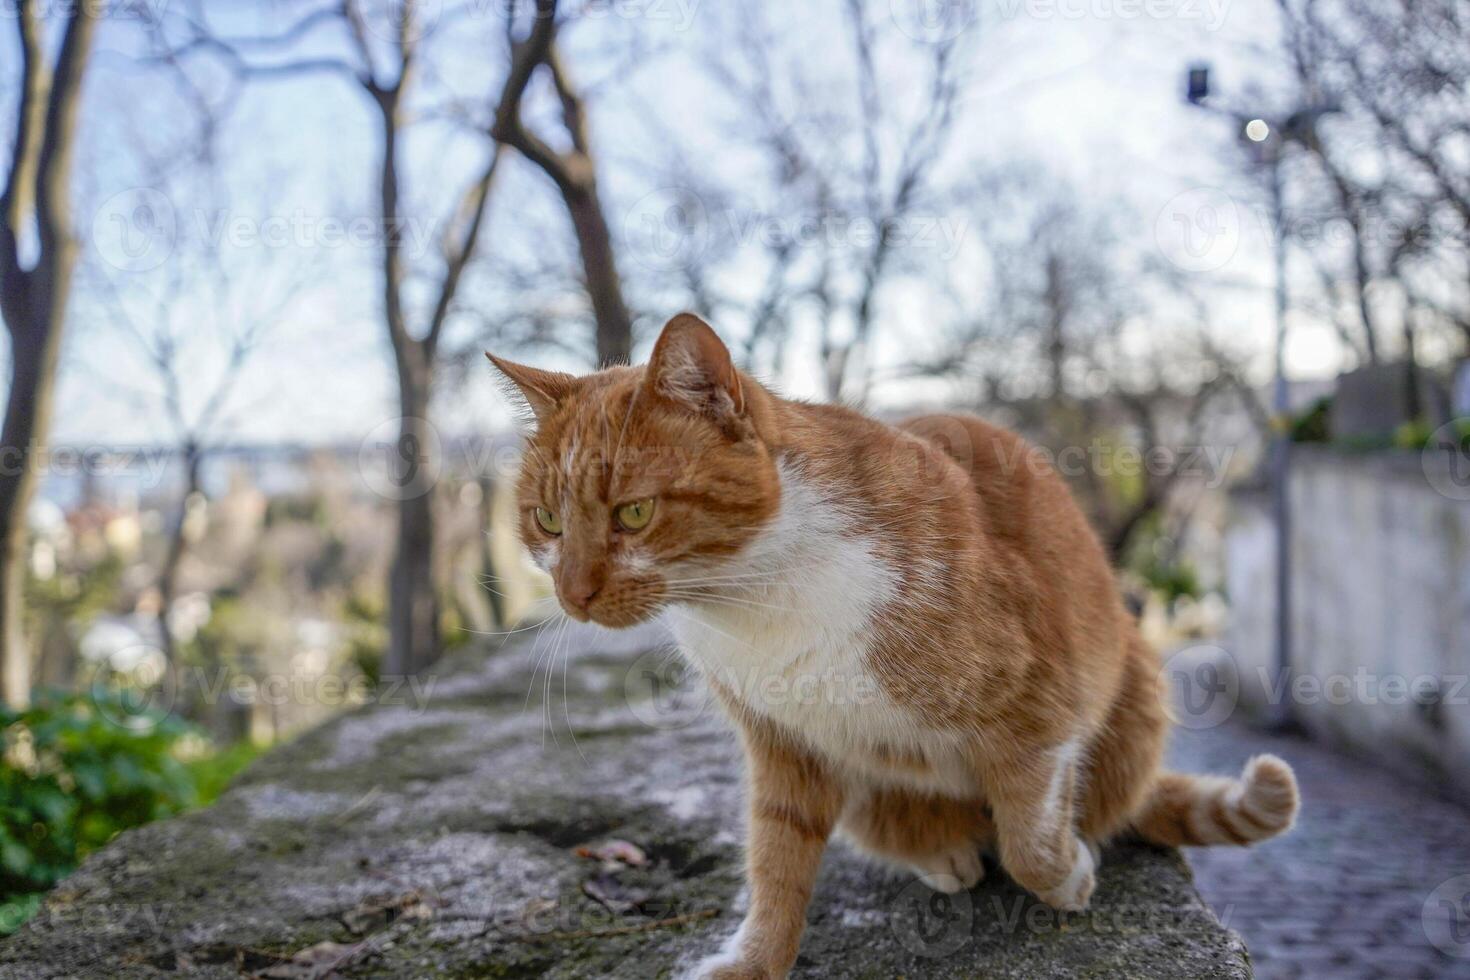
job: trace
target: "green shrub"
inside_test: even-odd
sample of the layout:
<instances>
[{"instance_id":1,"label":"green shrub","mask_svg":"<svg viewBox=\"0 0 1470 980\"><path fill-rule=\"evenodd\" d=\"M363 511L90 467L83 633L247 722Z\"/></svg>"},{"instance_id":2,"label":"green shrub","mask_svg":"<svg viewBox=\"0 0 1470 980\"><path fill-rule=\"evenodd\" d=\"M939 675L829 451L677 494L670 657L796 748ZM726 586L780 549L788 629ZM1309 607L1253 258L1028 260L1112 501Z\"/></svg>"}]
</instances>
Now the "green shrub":
<instances>
[{"instance_id":1,"label":"green shrub","mask_svg":"<svg viewBox=\"0 0 1470 980\"><path fill-rule=\"evenodd\" d=\"M71 871L86 856L124 830L207 803L254 753L248 748L215 754L194 728L168 715L141 718L120 696L99 688L92 697L40 691L33 706L23 711L0 708L0 736L3 740L3 762L0 766L0 934L14 930L36 908L38 895ZM196 760L184 760L191 746ZM126 726L110 719L127 719Z\"/></svg>"},{"instance_id":2,"label":"green shrub","mask_svg":"<svg viewBox=\"0 0 1470 980\"><path fill-rule=\"evenodd\" d=\"M237 775L261 754L263 747L248 740L241 740L221 750L190 761L187 767L194 781L198 805L203 806L213 802L228 786L233 779Z\"/></svg>"},{"instance_id":3,"label":"green shrub","mask_svg":"<svg viewBox=\"0 0 1470 980\"><path fill-rule=\"evenodd\" d=\"M1141 578L1146 586L1171 605L1181 597L1200 598L1202 592L1196 571L1190 563L1180 558L1173 541L1166 535L1163 525L1162 512L1156 511L1139 523L1130 539L1129 546L1124 556L1123 566Z\"/></svg>"}]
</instances>

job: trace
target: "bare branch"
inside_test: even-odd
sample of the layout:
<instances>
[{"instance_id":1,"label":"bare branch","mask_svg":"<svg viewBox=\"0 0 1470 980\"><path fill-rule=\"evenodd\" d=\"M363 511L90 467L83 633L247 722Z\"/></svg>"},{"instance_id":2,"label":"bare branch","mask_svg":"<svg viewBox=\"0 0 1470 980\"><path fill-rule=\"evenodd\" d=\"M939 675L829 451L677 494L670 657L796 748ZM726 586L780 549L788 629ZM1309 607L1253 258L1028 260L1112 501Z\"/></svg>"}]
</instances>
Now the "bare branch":
<instances>
[{"instance_id":1,"label":"bare branch","mask_svg":"<svg viewBox=\"0 0 1470 980\"><path fill-rule=\"evenodd\" d=\"M522 119L522 105L527 87L536 69L547 61L556 32L556 0L537 0L535 19L527 39L513 44L511 62L497 108L492 134L497 141L511 146L545 172L565 193L576 190L576 185L564 159L555 150L526 128Z\"/></svg>"},{"instance_id":2,"label":"bare branch","mask_svg":"<svg viewBox=\"0 0 1470 980\"><path fill-rule=\"evenodd\" d=\"M462 237L446 249L446 267L440 291L425 339L431 358L437 347L443 326L456 294L464 270L473 256L478 245L490 194L500 159L500 149L497 144L491 151L490 159L480 177L470 186L460 211L468 211L470 216Z\"/></svg>"}]
</instances>

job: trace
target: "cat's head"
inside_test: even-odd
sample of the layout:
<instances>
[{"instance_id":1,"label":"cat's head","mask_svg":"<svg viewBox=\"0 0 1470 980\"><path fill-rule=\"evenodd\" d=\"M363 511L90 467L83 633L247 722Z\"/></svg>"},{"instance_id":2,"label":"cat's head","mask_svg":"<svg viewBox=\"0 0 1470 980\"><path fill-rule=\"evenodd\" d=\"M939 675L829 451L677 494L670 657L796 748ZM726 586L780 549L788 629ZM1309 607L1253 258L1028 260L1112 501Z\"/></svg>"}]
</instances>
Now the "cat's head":
<instances>
[{"instance_id":1,"label":"cat's head","mask_svg":"<svg viewBox=\"0 0 1470 980\"><path fill-rule=\"evenodd\" d=\"M769 396L734 367L728 349L708 325L692 314L679 314L666 324L646 366L615 367L582 377L545 371L489 356L530 407L536 427L526 446L518 488L520 534L538 564L552 576L560 604L571 617L611 627L628 627L650 618L664 605L707 587L723 561L739 553L775 514L781 497L776 468L765 436L770 426Z\"/></svg>"}]
</instances>

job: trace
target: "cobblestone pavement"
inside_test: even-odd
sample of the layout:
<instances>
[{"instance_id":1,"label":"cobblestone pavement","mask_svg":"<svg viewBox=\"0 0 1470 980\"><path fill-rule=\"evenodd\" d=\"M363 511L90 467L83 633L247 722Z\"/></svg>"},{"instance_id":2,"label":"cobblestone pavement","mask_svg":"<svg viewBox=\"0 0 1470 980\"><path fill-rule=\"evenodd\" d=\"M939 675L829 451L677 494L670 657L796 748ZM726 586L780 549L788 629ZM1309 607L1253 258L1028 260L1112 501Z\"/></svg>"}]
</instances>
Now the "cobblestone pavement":
<instances>
[{"instance_id":1,"label":"cobblestone pavement","mask_svg":"<svg viewBox=\"0 0 1470 980\"><path fill-rule=\"evenodd\" d=\"M1210 730L1176 730L1170 756L1171 766L1187 771L1236 772L1250 755L1270 751L1288 760L1296 769L1305 804L1294 833L1251 849L1203 848L1188 850L1202 896L1224 922L1244 937L1260 980L1387 978L1470 978L1470 812L1384 770L1346 757L1304 740L1261 733L1234 721Z\"/></svg>"}]
</instances>

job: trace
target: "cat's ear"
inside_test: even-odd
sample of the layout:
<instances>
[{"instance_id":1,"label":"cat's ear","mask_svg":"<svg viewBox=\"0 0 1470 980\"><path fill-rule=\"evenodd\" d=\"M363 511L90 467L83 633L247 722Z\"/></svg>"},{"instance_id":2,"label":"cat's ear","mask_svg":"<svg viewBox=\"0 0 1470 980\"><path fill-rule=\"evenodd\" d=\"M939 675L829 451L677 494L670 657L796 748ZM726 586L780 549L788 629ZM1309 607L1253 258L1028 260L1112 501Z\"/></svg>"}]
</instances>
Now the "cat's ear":
<instances>
[{"instance_id":1,"label":"cat's ear","mask_svg":"<svg viewBox=\"0 0 1470 980\"><path fill-rule=\"evenodd\" d=\"M645 385L656 394L699 413L722 419L743 415L745 411L745 399L740 376L733 363L728 349L711 327L695 314L681 313L672 318L664 327L654 347L647 369Z\"/></svg>"},{"instance_id":2,"label":"cat's ear","mask_svg":"<svg viewBox=\"0 0 1470 980\"><path fill-rule=\"evenodd\" d=\"M553 413L560 402L572 393L578 379L569 374L547 371L509 361L486 352L486 356L521 395L529 406L538 423L543 422Z\"/></svg>"}]
</instances>

